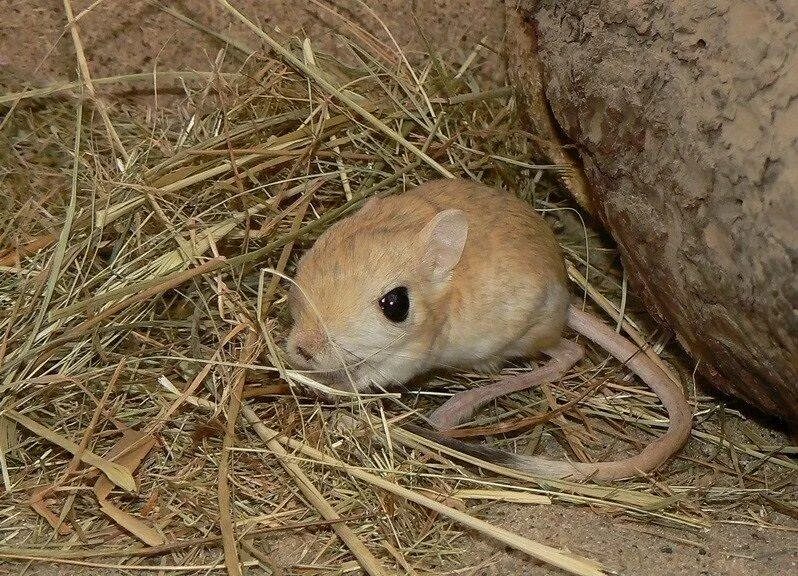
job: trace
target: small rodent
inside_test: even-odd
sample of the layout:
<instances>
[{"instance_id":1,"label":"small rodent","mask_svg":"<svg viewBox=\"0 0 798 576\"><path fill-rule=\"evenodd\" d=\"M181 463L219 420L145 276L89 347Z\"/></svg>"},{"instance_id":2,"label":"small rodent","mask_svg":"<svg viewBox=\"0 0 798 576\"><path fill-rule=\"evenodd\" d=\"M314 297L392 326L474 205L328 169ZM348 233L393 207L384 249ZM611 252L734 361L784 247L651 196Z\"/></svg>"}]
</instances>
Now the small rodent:
<instances>
[{"instance_id":1,"label":"small rodent","mask_svg":"<svg viewBox=\"0 0 798 576\"><path fill-rule=\"evenodd\" d=\"M530 357L541 351L552 357L551 363L525 374L456 394L430 416L430 421L438 430L453 428L490 400L547 381L554 381L583 356L582 347L561 337L566 325L589 338L624 363L654 391L667 408L670 420L667 432L633 457L611 462L566 462L505 452L455 440L428 429L412 426L414 432L496 463L543 477L606 480L630 477L655 469L678 451L690 435L692 414L681 389L634 345L593 316L571 305L563 256L551 229L529 204L509 193L461 179L434 180L397 195L369 200L359 211L331 226L301 258L288 299L294 323L288 337L287 352L294 367L315 371L325 383L338 388L363 390L375 384L385 388L437 369L495 369L510 359Z\"/></svg>"}]
</instances>

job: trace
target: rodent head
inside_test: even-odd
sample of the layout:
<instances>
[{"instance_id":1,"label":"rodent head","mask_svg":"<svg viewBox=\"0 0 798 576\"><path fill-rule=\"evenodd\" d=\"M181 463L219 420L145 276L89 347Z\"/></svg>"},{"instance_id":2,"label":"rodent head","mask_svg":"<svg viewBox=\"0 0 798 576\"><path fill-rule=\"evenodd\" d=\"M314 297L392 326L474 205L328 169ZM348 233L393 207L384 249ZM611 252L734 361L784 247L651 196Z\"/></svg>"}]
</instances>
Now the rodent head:
<instances>
[{"instance_id":1,"label":"rodent head","mask_svg":"<svg viewBox=\"0 0 798 576\"><path fill-rule=\"evenodd\" d=\"M466 241L468 226L465 214L459 210L411 210L390 198L372 200L359 212L339 222L326 231L300 261L288 301L294 323L288 338L287 351L293 367L313 371L320 380L335 388L363 390L374 384L385 386L404 382L431 368L433 342L441 327L441 307L449 290L454 267L460 260Z\"/></svg>"}]
</instances>

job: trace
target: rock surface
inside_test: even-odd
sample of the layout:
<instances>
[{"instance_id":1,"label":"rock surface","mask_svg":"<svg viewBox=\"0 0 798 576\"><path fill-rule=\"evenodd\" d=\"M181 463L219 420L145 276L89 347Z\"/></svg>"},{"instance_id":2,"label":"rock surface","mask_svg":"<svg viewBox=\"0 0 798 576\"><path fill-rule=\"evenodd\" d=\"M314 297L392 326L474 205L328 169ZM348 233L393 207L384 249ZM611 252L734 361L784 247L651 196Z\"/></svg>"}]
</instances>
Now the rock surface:
<instances>
[{"instance_id":1,"label":"rock surface","mask_svg":"<svg viewBox=\"0 0 798 576\"><path fill-rule=\"evenodd\" d=\"M521 3L521 12L536 41L546 98L558 125L579 151L590 186L590 207L615 238L632 281L650 309L673 328L711 384L789 422L798 422L798 281L795 274L798 249L798 4L792 0L643 0L622 2L585 0L546 0Z\"/></svg>"}]
</instances>

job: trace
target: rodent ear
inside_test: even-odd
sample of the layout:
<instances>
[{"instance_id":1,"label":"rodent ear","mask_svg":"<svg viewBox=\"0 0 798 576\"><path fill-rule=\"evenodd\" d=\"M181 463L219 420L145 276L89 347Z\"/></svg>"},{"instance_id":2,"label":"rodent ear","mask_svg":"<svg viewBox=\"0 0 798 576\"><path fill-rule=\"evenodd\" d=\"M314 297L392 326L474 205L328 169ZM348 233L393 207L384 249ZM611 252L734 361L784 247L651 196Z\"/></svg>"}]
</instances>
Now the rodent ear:
<instances>
[{"instance_id":1,"label":"rodent ear","mask_svg":"<svg viewBox=\"0 0 798 576\"><path fill-rule=\"evenodd\" d=\"M422 263L430 272L434 282L444 282L448 280L453 269L460 260L464 249L468 231L468 222L464 212L456 209L447 209L437 214L424 228L421 233L422 247Z\"/></svg>"}]
</instances>

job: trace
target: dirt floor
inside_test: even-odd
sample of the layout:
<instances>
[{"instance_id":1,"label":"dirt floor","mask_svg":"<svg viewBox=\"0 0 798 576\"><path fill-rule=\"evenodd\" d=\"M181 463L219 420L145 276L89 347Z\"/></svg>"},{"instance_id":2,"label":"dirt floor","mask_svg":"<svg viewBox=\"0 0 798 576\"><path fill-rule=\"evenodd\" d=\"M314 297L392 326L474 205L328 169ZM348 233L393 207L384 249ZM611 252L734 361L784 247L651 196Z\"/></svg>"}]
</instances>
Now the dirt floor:
<instances>
[{"instance_id":1,"label":"dirt floor","mask_svg":"<svg viewBox=\"0 0 798 576\"><path fill-rule=\"evenodd\" d=\"M92 2L72 0L73 11L79 18L81 33L91 73L99 77L158 69L209 70L224 44L185 24L145 0ZM412 61L414 53L428 52L421 33L441 56L462 60L483 37L488 47L500 47L504 26L504 4L497 0L443 0L434 2L390 0L372 0L368 3ZM25 82L40 85L76 78L76 62L61 0L10 0L11 7L5 9L0 32L0 86L4 80L8 88L17 89ZM287 33L302 32L320 50L346 55L347 51L336 43L332 30L344 25L343 21L310 2L282 0L236 0L233 5L265 29L278 28ZM163 3L215 31L224 33L257 49L260 45L255 36L232 19L225 10L212 1L178 0ZM355 1L335 1L340 13L381 38L387 39L379 22ZM489 66L484 73L499 76L503 73L499 66ZM81 18L80 12L93 4L98 4Z\"/></svg>"},{"instance_id":2,"label":"dirt floor","mask_svg":"<svg viewBox=\"0 0 798 576\"><path fill-rule=\"evenodd\" d=\"M766 518L751 518L750 525L718 525L702 534L665 530L594 512L584 507L499 505L476 513L531 538L602 562L606 567L626 575L776 576L798 573L797 522L779 518L778 523L793 527L785 530L759 529L755 523ZM223 44L183 24L145 0L72 1L76 15L94 3L92 11L81 18L81 32L91 70L95 78L142 71L178 69L209 70ZM61 0L9 0L5 0L3 21L0 25L0 90L7 91L76 79L76 62ZM445 0L434 2L409 2L401 0L373 0L369 3L413 61L413 54L425 50L424 36L443 54L461 60L482 37L489 48L500 49L504 27L504 4L496 0ZM342 51L329 30L341 23L309 1L237 0L233 4L266 27L278 27L287 32L302 30L319 49ZM451 573L470 575L552 575L560 573L529 562L525 556L497 548L493 543L477 540L471 546L466 539L461 569ZM254 47L260 46L254 36L232 24L230 18L213 2L205 0L181 0L168 4L212 29L223 32ZM378 22L355 2L336 2L352 20L385 39ZM291 553L297 549L296 535L275 544L275 557L285 556L290 567ZM30 569L26 573L59 574L78 573L70 566ZM499 78L504 73L498 57L482 71L487 77ZM19 566L0 566L0 574L19 573ZM230 54L231 64L240 57Z\"/></svg>"}]
</instances>

